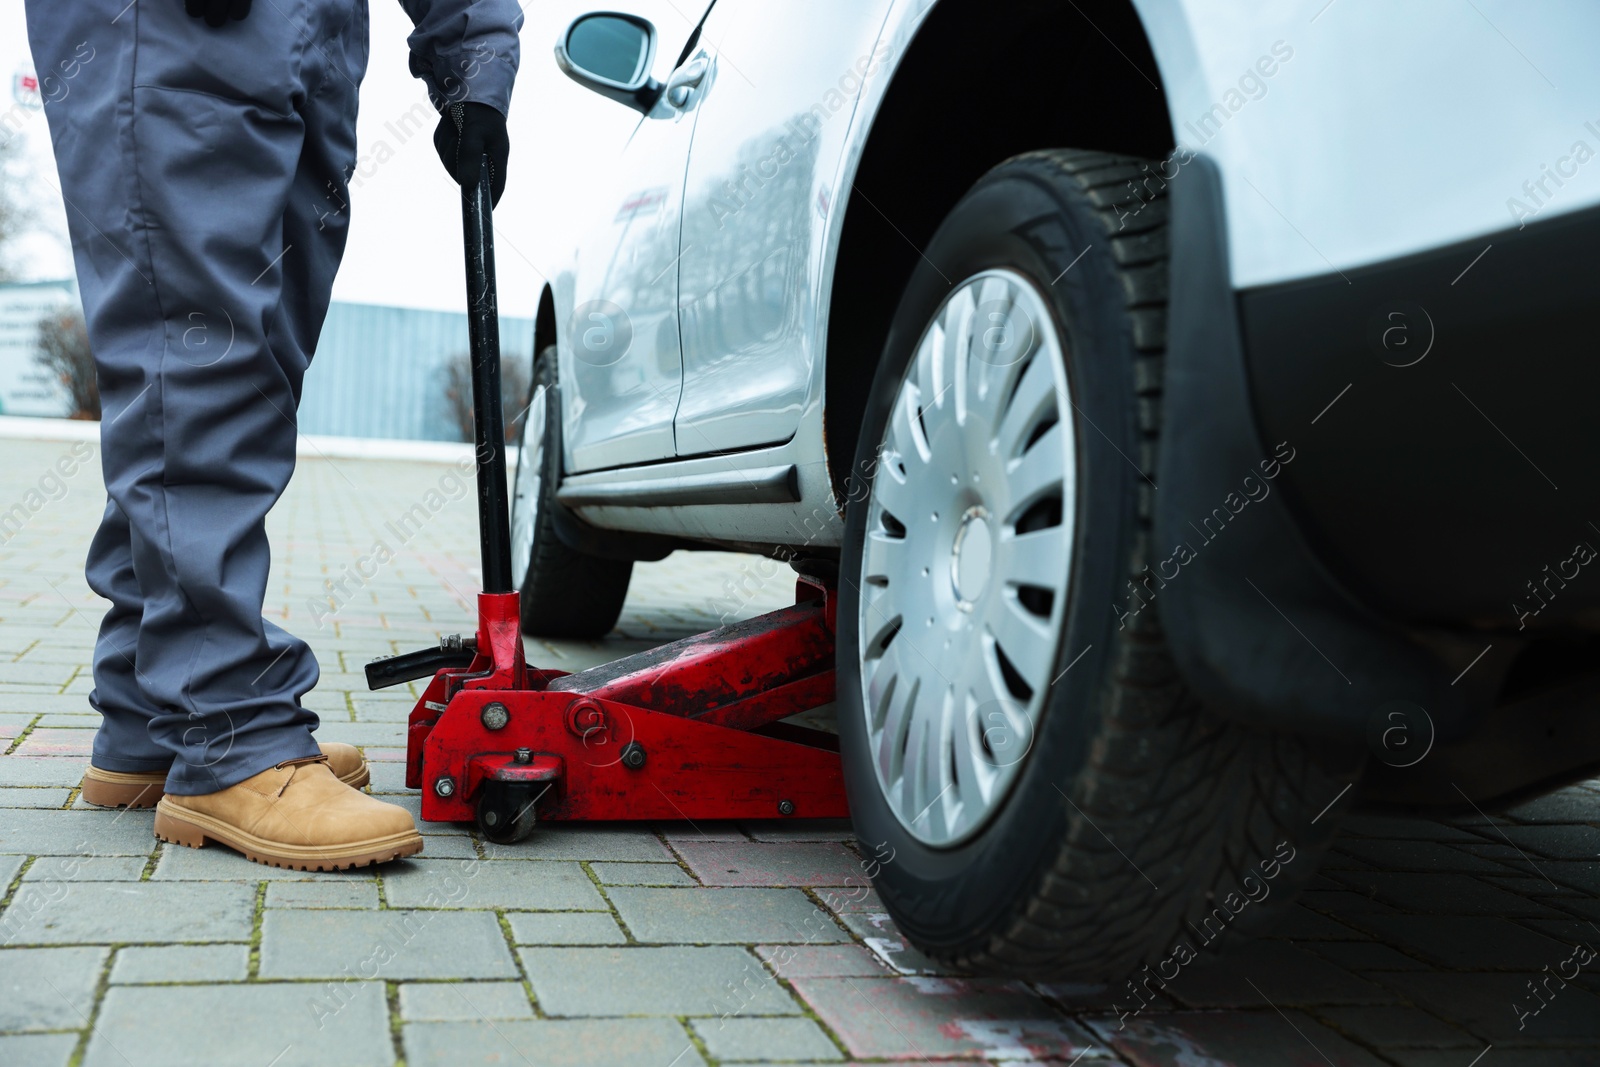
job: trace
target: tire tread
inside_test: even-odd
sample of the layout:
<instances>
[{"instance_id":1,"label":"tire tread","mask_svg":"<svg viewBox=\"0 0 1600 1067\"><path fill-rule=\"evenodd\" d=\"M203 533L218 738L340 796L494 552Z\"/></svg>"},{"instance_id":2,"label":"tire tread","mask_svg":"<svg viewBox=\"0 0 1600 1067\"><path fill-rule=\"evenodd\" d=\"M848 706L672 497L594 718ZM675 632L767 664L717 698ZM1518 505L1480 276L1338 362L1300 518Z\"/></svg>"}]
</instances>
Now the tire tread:
<instances>
[{"instance_id":1,"label":"tire tread","mask_svg":"<svg viewBox=\"0 0 1600 1067\"><path fill-rule=\"evenodd\" d=\"M1106 980L1128 975L1185 936L1197 950L1222 946L1249 929L1259 929L1312 875L1341 807L1319 815L1350 778L1350 768L1327 768L1310 741L1251 730L1209 712L1184 687L1161 634L1157 602L1152 600L1117 637L1097 736L1091 737L1086 761L1066 796L1067 834L1040 866L1036 884L1019 894L1011 912L982 943L951 953L925 947L935 958L962 969L1024 977ZM1141 476L1128 581L1150 578L1144 567L1154 559L1153 524L1162 399L1168 289L1167 189L1143 159L1088 151L1051 149L1016 157L1010 165L1029 168L1090 208L1102 228L1124 297L1140 445L1136 460ZM1283 865L1267 902L1247 906L1211 946L1187 932L1231 893L1243 893L1241 881L1282 840L1296 848L1295 860Z\"/></svg>"}]
</instances>

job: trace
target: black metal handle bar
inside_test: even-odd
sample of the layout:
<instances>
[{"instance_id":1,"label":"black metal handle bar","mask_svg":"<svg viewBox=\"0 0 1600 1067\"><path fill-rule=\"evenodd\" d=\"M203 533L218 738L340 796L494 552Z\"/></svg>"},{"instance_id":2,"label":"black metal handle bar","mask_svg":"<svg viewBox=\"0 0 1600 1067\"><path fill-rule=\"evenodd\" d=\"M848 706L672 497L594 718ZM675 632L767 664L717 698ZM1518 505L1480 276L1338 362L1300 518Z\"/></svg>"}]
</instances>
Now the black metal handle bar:
<instances>
[{"instance_id":1,"label":"black metal handle bar","mask_svg":"<svg viewBox=\"0 0 1600 1067\"><path fill-rule=\"evenodd\" d=\"M490 162L486 154L482 160L479 180L474 187L463 189L463 218L472 374L475 448L483 590L487 593L512 593L509 510L493 234Z\"/></svg>"}]
</instances>

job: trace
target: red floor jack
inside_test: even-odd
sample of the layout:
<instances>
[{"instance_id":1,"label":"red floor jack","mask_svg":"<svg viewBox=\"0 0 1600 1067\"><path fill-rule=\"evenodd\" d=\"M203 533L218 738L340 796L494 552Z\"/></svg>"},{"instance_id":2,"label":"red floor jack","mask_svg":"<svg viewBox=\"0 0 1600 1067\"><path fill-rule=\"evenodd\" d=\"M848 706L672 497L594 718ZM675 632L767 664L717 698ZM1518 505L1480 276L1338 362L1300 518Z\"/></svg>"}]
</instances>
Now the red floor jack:
<instances>
[{"instance_id":1,"label":"red floor jack","mask_svg":"<svg viewBox=\"0 0 1600 1067\"><path fill-rule=\"evenodd\" d=\"M529 667L520 636L519 594L512 587L508 503L488 162L478 187L463 194L483 584L475 636L447 636L439 647L374 661L365 668L371 689L432 677L408 719L406 786L422 789L422 818L427 821L475 821L486 839L505 844L526 838L538 820L684 820L846 816L847 809L835 737L779 721L834 700L835 596L825 578L798 577L795 606L575 674Z\"/></svg>"}]
</instances>

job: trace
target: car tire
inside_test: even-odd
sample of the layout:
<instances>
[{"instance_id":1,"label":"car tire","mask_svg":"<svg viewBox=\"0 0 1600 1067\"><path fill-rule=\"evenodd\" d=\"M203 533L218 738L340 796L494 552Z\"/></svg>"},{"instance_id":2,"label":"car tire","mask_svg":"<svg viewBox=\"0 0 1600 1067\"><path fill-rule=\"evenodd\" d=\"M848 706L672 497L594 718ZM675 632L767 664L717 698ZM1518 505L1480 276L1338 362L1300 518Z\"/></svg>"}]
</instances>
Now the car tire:
<instances>
[{"instance_id":1,"label":"car tire","mask_svg":"<svg viewBox=\"0 0 1600 1067\"><path fill-rule=\"evenodd\" d=\"M511 511L511 537L513 560L513 584L519 589L522 629L525 634L550 638L593 639L607 634L615 625L623 607L631 577L632 561L589 556L566 545L557 535L553 518L561 472L560 413L557 390L557 356L555 346L548 346L536 358L528 408L523 423Z\"/></svg>"},{"instance_id":2,"label":"car tire","mask_svg":"<svg viewBox=\"0 0 1600 1067\"><path fill-rule=\"evenodd\" d=\"M1053 149L1015 157L992 170L949 212L903 292L870 393L847 496L838 617L838 722L851 813L885 907L914 947L960 971L1120 985L1146 963L1168 970L1268 922L1316 870L1361 761L1305 739L1254 731L1207 710L1186 689L1163 645L1157 587L1133 584L1149 578L1167 292L1167 203L1153 163L1097 153ZM1042 472L1059 463L1058 489Z\"/></svg>"}]
</instances>

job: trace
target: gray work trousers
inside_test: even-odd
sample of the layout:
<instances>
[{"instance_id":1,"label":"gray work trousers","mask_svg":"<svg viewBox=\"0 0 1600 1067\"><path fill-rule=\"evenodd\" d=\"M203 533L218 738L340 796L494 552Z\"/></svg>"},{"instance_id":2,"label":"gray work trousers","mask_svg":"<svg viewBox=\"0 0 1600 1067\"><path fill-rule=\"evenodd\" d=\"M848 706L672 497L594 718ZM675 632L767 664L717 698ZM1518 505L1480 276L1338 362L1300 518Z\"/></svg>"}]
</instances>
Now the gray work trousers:
<instances>
[{"instance_id":1,"label":"gray work trousers","mask_svg":"<svg viewBox=\"0 0 1600 1067\"><path fill-rule=\"evenodd\" d=\"M167 771L166 790L179 795L216 792L286 760L316 754L317 716L299 703L320 674L308 645L261 617L270 563L264 518L285 489L295 464L299 392L324 319L348 227L346 180L354 164L357 89L366 67L368 31L366 0L258 0L249 19L213 29L186 14L182 0L26 0L28 31L52 137L102 402L102 460L109 501L86 562L89 585L111 602L95 646L91 702L104 716L93 746L94 765L119 772Z\"/></svg>"}]
</instances>

